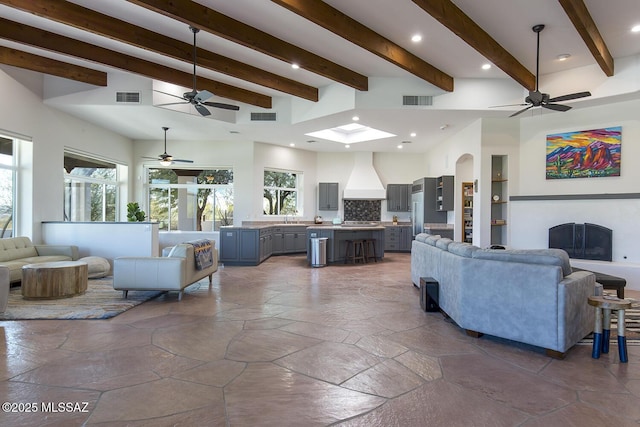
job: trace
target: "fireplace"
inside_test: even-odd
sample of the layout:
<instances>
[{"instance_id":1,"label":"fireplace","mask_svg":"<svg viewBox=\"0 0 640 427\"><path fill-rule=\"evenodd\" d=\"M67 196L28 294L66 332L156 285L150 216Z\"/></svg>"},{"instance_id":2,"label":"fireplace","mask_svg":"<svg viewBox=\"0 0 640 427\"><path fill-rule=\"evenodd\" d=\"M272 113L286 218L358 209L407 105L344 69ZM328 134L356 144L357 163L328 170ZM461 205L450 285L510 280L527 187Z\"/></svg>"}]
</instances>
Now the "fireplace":
<instances>
[{"instance_id":1,"label":"fireplace","mask_svg":"<svg viewBox=\"0 0 640 427\"><path fill-rule=\"evenodd\" d=\"M555 226L549 229L549 248L557 248L565 250L569 255L570 258L591 260L608 261L612 261L612 230L599 225L587 223L583 224L568 223Z\"/></svg>"}]
</instances>

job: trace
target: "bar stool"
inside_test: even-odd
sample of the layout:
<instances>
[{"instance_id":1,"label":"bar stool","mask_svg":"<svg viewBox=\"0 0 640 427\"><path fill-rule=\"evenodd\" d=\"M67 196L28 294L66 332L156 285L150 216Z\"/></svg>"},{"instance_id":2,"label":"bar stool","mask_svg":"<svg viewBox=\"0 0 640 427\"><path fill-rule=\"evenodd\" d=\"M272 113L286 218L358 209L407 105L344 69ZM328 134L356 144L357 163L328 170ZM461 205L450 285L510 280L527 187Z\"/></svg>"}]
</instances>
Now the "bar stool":
<instances>
[{"instance_id":1,"label":"bar stool","mask_svg":"<svg viewBox=\"0 0 640 427\"><path fill-rule=\"evenodd\" d=\"M377 239L365 239L364 242L364 257L366 262L368 262L370 258L373 258L375 263L377 263L377 258L376 249Z\"/></svg>"},{"instance_id":2,"label":"bar stool","mask_svg":"<svg viewBox=\"0 0 640 427\"><path fill-rule=\"evenodd\" d=\"M632 302L625 300L621 300L614 297L602 296L590 296L588 299L588 304L596 308L596 315L594 333L594 338L592 352L592 358L598 359L601 353L605 354L609 352L610 327L611 315L611 310L617 310L617 334L619 357L621 363L627 363L628 361L625 331L625 310L632 308Z\"/></svg>"},{"instance_id":3,"label":"bar stool","mask_svg":"<svg viewBox=\"0 0 640 427\"><path fill-rule=\"evenodd\" d=\"M346 240L345 253L345 264L350 261L354 264L359 260L363 263L366 263L364 252L364 240Z\"/></svg>"}]
</instances>

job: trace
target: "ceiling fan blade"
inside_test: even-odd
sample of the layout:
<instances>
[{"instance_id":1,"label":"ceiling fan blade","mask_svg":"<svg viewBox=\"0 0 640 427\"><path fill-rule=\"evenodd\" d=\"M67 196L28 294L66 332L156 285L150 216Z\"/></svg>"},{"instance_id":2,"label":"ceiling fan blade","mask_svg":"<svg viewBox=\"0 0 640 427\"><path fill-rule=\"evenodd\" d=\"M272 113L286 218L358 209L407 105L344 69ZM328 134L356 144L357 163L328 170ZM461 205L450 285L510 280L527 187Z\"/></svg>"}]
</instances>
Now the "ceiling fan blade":
<instances>
[{"instance_id":1,"label":"ceiling fan blade","mask_svg":"<svg viewBox=\"0 0 640 427\"><path fill-rule=\"evenodd\" d=\"M160 159L157 157L153 157L143 156L140 158L145 159L156 160Z\"/></svg>"},{"instance_id":2,"label":"ceiling fan blade","mask_svg":"<svg viewBox=\"0 0 640 427\"><path fill-rule=\"evenodd\" d=\"M179 159L172 159L173 162L190 163L194 163L194 161L193 160Z\"/></svg>"},{"instance_id":3,"label":"ceiling fan blade","mask_svg":"<svg viewBox=\"0 0 640 427\"><path fill-rule=\"evenodd\" d=\"M557 111L563 111L561 112L567 111L572 108L571 106L560 104L552 104L546 103L548 104L542 104L541 107Z\"/></svg>"},{"instance_id":4,"label":"ceiling fan blade","mask_svg":"<svg viewBox=\"0 0 640 427\"><path fill-rule=\"evenodd\" d=\"M533 105L529 105L529 106L516 112L509 116L509 117L513 117L518 115L528 110L533 107Z\"/></svg>"},{"instance_id":5,"label":"ceiling fan blade","mask_svg":"<svg viewBox=\"0 0 640 427\"><path fill-rule=\"evenodd\" d=\"M213 95L212 93L206 90L202 90L195 95L193 99L198 102L202 102L212 97Z\"/></svg>"},{"instance_id":6,"label":"ceiling fan blade","mask_svg":"<svg viewBox=\"0 0 640 427\"><path fill-rule=\"evenodd\" d=\"M569 94L552 98L547 101L551 102L558 102L576 99L591 96L591 94L588 90L583 92Z\"/></svg>"},{"instance_id":7,"label":"ceiling fan blade","mask_svg":"<svg viewBox=\"0 0 640 427\"><path fill-rule=\"evenodd\" d=\"M202 102L202 104L207 106L224 109L229 110L237 111L241 108L240 107L235 105L222 103L212 102Z\"/></svg>"},{"instance_id":8,"label":"ceiling fan blade","mask_svg":"<svg viewBox=\"0 0 640 427\"><path fill-rule=\"evenodd\" d=\"M204 106L200 104L193 104L195 108L202 116L206 116L211 115L211 114L208 109Z\"/></svg>"}]
</instances>

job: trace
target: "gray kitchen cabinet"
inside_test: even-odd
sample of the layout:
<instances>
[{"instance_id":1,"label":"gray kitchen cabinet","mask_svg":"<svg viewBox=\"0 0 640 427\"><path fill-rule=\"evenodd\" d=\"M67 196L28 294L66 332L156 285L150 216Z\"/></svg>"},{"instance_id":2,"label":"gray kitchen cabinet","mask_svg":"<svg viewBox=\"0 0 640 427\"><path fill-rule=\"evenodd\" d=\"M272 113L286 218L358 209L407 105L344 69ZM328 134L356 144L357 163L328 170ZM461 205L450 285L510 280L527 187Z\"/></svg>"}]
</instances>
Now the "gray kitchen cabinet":
<instances>
[{"instance_id":1,"label":"gray kitchen cabinet","mask_svg":"<svg viewBox=\"0 0 640 427\"><path fill-rule=\"evenodd\" d=\"M280 254L303 253L306 251L306 226L302 225L303 226L294 226L276 227L272 228L272 254Z\"/></svg>"},{"instance_id":2,"label":"gray kitchen cabinet","mask_svg":"<svg viewBox=\"0 0 640 427\"><path fill-rule=\"evenodd\" d=\"M410 225L400 225L396 226L385 226L385 245L384 247L385 251L410 252L411 251L412 233L412 229Z\"/></svg>"},{"instance_id":3,"label":"gray kitchen cabinet","mask_svg":"<svg viewBox=\"0 0 640 427\"><path fill-rule=\"evenodd\" d=\"M318 210L338 210L339 206L339 183L318 183Z\"/></svg>"},{"instance_id":4,"label":"gray kitchen cabinet","mask_svg":"<svg viewBox=\"0 0 640 427\"><path fill-rule=\"evenodd\" d=\"M260 251L259 244L259 230L253 230L239 229L239 263L258 264L259 262Z\"/></svg>"},{"instance_id":5,"label":"gray kitchen cabinet","mask_svg":"<svg viewBox=\"0 0 640 427\"><path fill-rule=\"evenodd\" d=\"M454 176L442 176L437 178L436 183L436 210L441 211L454 211Z\"/></svg>"},{"instance_id":6,"label":"gray kitchen cabinet","mask_svg":"<svg viewBox=\"0 0 640 427\"><path fill-rule=\"evenodd\" d=\"M387 184L387 212L407 212L411 211L411 190L412 184Z\"/></svg>"},{"instance_id":7,"label":"gray kitchen cabinet","mask_svg":"<svg viewBox=\"0 0 640 427\"><path fill-rule=\"evenodd\" d=\"M293 231L285 231L284 236L284 253L291 253L306 252L306 228L302 229Z\"/></svg>"},{"instance_id":8,"label":"gray kitchen cabinet","mask_svg":"<svg viewBox=\"0 0 640 427\"><path fill-rule=\"evenodd\" d=\"M229 265L258 265L266 254L267 246L266 239L262 239L259 229L227 228L222 227L220 233L220 240L219 244L220 248L219 257L220 262Z\"/></svg>"}]
</instances>

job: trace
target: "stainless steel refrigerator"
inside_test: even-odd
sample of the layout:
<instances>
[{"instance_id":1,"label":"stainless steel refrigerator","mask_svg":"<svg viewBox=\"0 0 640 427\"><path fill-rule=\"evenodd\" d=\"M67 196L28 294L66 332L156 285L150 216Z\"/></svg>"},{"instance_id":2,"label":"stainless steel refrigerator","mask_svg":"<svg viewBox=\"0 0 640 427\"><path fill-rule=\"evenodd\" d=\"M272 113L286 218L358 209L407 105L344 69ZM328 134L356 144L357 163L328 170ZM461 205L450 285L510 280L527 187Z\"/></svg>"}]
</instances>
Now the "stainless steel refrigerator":
<instances>
[{"instance_id":1,"label":"stainless steel refrigerator","mask_svg":"<svg viewBox=\"0 0 640 427\"><path fill-rule=\"evenodd\" d=\"M411 199L412 203L412 228L414 236L423 232L425 223L447 223L447 212L436 210L436 194L437 178L429 178L425 177L413 182Z\"/></svg>"}]
</instances>

